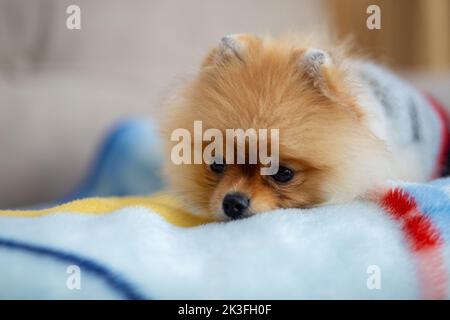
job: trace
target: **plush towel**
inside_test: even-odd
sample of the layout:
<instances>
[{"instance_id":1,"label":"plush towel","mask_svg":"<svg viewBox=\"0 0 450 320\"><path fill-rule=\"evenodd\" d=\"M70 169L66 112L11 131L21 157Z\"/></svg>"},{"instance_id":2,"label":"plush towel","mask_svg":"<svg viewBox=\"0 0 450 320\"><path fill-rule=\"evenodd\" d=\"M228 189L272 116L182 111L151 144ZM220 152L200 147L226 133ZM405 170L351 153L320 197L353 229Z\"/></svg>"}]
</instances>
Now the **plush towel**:
<instances>
[{"instance_id":1,"label":"plush towel","mask_svg":"<svg viewBox=\"0 0 450 320\"><path fill-rule=\"evenodd\" d=\"M133 299L198 298L358 298L414 298L448 298L449 286L450 180L443 180L429 185L401 185L388 190L378 204L357 202L308 210L286 209L258 215L248 219L224 223L209 223L186 212L170 197L163 195L146 198L85 199L45 211L2 211L0 220L0 298L129 298Z\"/></svg>"},{"instance_id":2,"label":"plush towel","mask_svg":"<svg viewBox=\"0 0 450 320\"><path fill-rule=\"evenodd\" d=\"M449 280L450 260L450 179L442 179L429 184L410 184L394 183L373 203L355 202L306 210L296 209L277 210L241 220L224 223L213 222L191 215L173 197L162 193L153 196L93 198L72 201L61 206L35 211L0 211L0 298L52 298L141 299L191 298L296 298L300 299L341 298L384 298L393 299L448 298L450 290ZM153 188L148 186L159 181L148 182L142 190L131 192L125 187L131 179L115 178L113 172L106 170L101 176L105 184L99 184L97 179L89 179L92 185L109 185L110 195L141 193ZM152 153L136 153L145 155L139 160L144 166L130 170L118 167L114 169L134 175L140 171L139 181L158 179L145 166L145 157L149 157L149 166L155 166ZM134 126L130 123L127 129L110 141L108 150L116 149L117 143ZM101 188L92 188L88 185L74 197L94 196ZM132 167L133 159L121 162L107 157L102 157L102 163L121 163L125 167ZM147 139L140 139L142 145L135 145L136 149L150 147ZM97 172L106 167L96 164ZM111 152L117 157L122 153Z\"/></svg>"}]
</instances>

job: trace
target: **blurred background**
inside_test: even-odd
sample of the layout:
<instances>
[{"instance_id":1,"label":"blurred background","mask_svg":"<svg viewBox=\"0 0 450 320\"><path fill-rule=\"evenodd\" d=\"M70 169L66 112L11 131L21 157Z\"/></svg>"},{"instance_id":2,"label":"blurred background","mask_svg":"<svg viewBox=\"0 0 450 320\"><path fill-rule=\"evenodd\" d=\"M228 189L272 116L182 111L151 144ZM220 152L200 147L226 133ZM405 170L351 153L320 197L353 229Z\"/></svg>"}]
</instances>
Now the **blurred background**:
<instances>
[{"instance_id":1,"label":"blurred background","mask_svg":"<svg viewBox=\"0 0 450 320\"><path fill-rule=\"evenodd\" d=\"M100 142L108 129L120 119L131 117L153 118L161 108L160 100L185 75L195 71L206 51L217 43L221 36L234 33L281 34L287 31L323 31L326 27L341 37L351 36L362 51L395 69L420 88L433 94L450 107L450 0L271 0L232 0L226 1L204 0L129 0L0 0L0 208L23 206L55 199L69 192L82 180ZM367 8L371 3L381 7L381 30L368 30L366 26ZM66 29L67 6L77 4L81 9L81 30Z\"/></svg>"}]
</instances>

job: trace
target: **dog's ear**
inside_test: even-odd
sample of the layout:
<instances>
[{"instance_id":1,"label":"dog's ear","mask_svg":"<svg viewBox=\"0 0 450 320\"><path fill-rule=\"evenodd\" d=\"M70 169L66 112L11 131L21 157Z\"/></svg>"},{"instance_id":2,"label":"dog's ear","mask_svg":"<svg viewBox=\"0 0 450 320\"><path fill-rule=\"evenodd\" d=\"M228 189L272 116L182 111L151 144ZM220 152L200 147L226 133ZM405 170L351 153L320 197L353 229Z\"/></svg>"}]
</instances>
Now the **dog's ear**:
<instances>
[{"instance_id":1,"label":"dog's ear","mask_svg":"<svg viewBox=\"0 0 450 320\"><path fill-rule=\"evenodd\" d=\"M319 49L311 48L301 52L299 62L303 78L307 81L310 81L313 87L320 91L325 97L345 106L354 113L357 118L362 118L363 114L354 99L352 95L349 95L348 86L344 70L334 62L331 56L326 51Z\"/></svg>"},{"instance_id":2,"label":"dog's ear","mask_svg":"<svg viewBox=\"0 0 450 320\"><path fill-rule=\"evenodd\" d=\"M313 85L327 95L338 93L337 92L336 80L338 71L330 55L324 50L313 48L309 48L302 53L300 59L299 64L304 76L311 81Z\"/></svg>"},{"instance_id":3,"label":"dog's ear","mask_svg":"<svg viewBox=\"0 0 450 320\"><path fill-rule=\"evenodd\" d=\"M222 37L220 41L218 46L212 50L207 56L203 62L202 66L208 66L216 64L222 63L233 60L238 61L245 62L247 56L250 50L257 45L261 40L255 36L246 34L236 34Z\"/></svg>"}]
</instances>

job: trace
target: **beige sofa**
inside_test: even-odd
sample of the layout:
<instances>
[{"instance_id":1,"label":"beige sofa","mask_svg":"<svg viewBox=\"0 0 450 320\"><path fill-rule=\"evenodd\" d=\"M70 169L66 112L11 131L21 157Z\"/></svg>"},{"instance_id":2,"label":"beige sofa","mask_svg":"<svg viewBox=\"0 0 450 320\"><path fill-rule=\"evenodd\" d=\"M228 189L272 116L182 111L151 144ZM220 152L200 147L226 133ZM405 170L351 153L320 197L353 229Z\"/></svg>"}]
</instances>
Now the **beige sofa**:
<instances>
[{"instance_id":1,"label":"beige sofa","mask_svg":"<svg viewBox=\"0 0 450 320\"><path fill-rule=\"evenodd\" d=\"M280 2L255 0L246 1L168 0L134 1L94 0L65 1L61 0L0 0L0 208L31 204L56 198L68 192L82 177L104 132L120 118L133 116L152 117L161 97L181 76L194 71L206 49L216 44L221 35L240 32L280 33L290 28L303 28L312 25L321 12L316 1L285 0ZM74 3L81 7L81 30L66 29L67 6Z\"/></svg>"}]
</instances>

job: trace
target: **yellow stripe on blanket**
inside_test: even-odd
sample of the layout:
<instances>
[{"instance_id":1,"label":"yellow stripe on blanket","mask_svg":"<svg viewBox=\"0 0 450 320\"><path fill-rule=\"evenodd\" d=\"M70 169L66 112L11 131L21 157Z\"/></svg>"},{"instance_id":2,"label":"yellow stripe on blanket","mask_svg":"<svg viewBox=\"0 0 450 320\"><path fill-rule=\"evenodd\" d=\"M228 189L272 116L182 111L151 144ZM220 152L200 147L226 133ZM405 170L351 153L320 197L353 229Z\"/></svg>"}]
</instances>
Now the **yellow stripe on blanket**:
<instances>
[{"instance_id":1,"label":"yellow stripe on blanket","mask_svg":"<svg viewBox=\"0 0 450 320\"><path fill-rule=\"evenodd\" d=\"M95 198L89 198L73 201L62 205L47 209L37 210L0 210L0 216L31 217L35 217L62 212L89 214L106 214L127 207L143 207L151 210L159 214L169 222L180 227L190 227L212 222L212 220L194 215L185 210L176 199L168 194L159 193L152 196L144 197L117 197Z\"/></svg>"}]
</instances>

